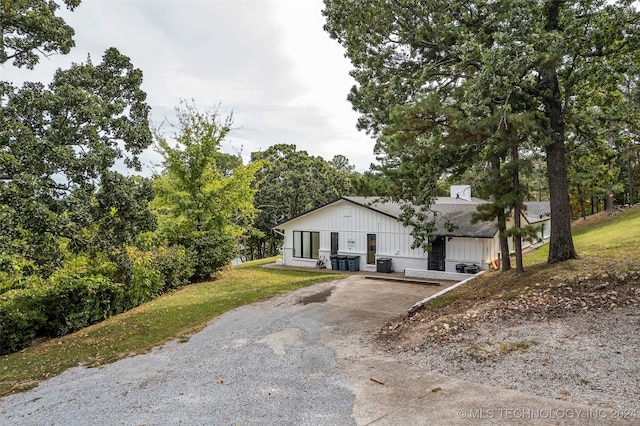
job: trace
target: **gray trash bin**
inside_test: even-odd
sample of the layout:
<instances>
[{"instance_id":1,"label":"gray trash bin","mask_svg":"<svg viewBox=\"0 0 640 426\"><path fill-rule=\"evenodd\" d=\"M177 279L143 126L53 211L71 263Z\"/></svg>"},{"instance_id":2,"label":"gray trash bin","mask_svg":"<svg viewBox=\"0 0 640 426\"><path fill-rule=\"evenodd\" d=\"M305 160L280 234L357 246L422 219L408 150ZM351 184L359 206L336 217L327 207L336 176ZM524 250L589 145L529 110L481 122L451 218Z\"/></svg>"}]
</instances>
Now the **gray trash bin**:
<instances>
[{"instance_id":1,"label":"gray trash bin","mask_svg":"<svg viewBox=\"0 0 640 426\"><path fill-rule=\"evenodd\" d=\"M339 268L342 271L347 271L348 269L348 263L347 256L338 256Z\"/></svg>"},{"instance_id":2,"label":"gray trash bin","mask_svg":"<svg viewBox=\"0 0 640 426\"><path fill-rule=\"evenodd\" d=\"M350 272L355 272L359 271L359 263L360 257L358 256L349 256L347 257L348 261L348 268Z\"/></svg>"},{"instance_id":3,"label":"gray trash bin","mask_svg":"<svg viewBox=\"0 0 640 426\"><path fill-rule=\"evenodd\" d=\"M334 270L339 270L339 263L338 256L336 255L332 255L330 256L331 264L331 269Z\"/></svg>"}]
</instances>

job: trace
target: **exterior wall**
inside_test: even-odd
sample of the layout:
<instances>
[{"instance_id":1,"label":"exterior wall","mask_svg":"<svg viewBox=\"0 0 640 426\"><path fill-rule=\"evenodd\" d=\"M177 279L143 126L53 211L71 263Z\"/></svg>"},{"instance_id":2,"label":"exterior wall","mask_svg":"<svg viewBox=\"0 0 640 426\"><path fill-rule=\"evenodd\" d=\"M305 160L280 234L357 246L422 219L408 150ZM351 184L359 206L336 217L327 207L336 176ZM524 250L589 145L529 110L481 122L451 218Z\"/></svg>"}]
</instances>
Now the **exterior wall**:
<instances>
[{"instance_id":1,"label":"exterior wall","mask_svg":"<svg viewBox=\"0 0 640 426\"><path fill-rule=\"evenodd\" d=\"M476 264L483 270L488 270L492 260L497 258L499 251L499 240L497 236L493 238L470 238L456 237L446 241L446 248L445 271L455 273L456 271L456 265L461 263L468 264Z\"/></svg>"},{"instance_id":2,"label":"exterior wall","mask_svg":"<svg viewBox=\"0 0 640 426\"><path fill-rule=\"evenodd\" d=\"M319 256L325 259L325 265L330 269L331 232L339 233L338 255L359 256L360 270L376 272L376 264L367 265L367 234L376 234L377 258L391 258L392 271L398 272L428 270L427 253L420 249L410 249L413 240L406 228L394 218L382 214L347 201L341 200L286 223L281 228L284 232L283 261L285 265L315 268L317 259L293 258L293 231L311 231L320 233L320 245ZM496 235L494 239L478 238L466 238L454 237L450 239L445 238L445 272L456 273L457 263L475 264L484 270L489 269L491 260L497 258L499 251L499 241Z\"/></svg>"},{"instance_id":3,"label":"exterior wall","mask_svg":"<svg viewBox=\"0 0 640 426\"><path fill-rule=\"evenodd\" d=\"M550 237L551 223L551 219L547 219L545 220L531 224L541 228L539 234L542 239L542 242L547 242ZM531 248L539 247L541 243L537 241L528 241L522 240L522 249ZM508 240L509 248L510 253L514 253L514 245L513 238L509 236ZM507 227L510 227L514 225L513 219L510 219L507 223ZM522 227L529 223L522 217ZM499 244L498 246L498 253L499 251Z\"/></svg>"},{"instance_id":4,"label":"exterior wall","mask_svg":"<svg viewBox=\"0 0 640 426\"><path fill-rule=\"evenodd\" d=\"M286 223L279 229L284 230L283 260L285 265L309 267L315 267L316 259L293 258L293 231L311 231L320 233L320 257L325 257L330 268L331 231L339 233L338 255L360 256L360 270L376 271L376 264L367 265L367 234L376 234L377 258L392 258L392 270L401 272L410 267L417 267L426 269L426 253L420 249L410 249L413 240L404 226L395 219L347 201L342 200Z\"/></svg>"}]
</instances>

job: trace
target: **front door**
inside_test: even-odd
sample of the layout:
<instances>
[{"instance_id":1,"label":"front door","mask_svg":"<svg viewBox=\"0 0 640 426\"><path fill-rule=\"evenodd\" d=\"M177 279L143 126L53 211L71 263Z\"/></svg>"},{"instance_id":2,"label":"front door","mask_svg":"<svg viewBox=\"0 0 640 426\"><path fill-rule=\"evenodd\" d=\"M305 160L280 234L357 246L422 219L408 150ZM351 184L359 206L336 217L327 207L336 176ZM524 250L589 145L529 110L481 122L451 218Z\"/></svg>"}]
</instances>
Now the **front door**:
<instances>
[{"instance_id":1,"label":"front door","mask_svg":"<svg viewBox=\"0 0 640 426\"><path fill-rule=\"evenodd\" d=\"M430 251L428 253L428 269L431 270L441 271L445 271L445 241L444 237L438 237L432 242Z\"/></svg>"}]
</instances>

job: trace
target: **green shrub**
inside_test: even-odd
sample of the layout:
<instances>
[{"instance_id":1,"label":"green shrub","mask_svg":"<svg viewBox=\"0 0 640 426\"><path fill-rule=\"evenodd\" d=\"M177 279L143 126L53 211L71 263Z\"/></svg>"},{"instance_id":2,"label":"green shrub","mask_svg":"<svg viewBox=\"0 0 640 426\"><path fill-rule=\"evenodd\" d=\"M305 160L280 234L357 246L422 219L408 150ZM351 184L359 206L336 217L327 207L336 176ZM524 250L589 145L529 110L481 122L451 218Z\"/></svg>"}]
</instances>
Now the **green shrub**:
<instances>
[{"instance_id":1,"label":"green shrub","mask_svg":"<svg viewBox=\"0 0 640 426\"><path fill-rule=\"evenodd\" d=\"M27 289L41 285L44 281L44 279L36 275L27 276L23 276L20 274L11 274L3 272L0 272L0 295L11 290Z\"/></svg>"},{"instance_id":2,"label":"green shrub","mask_svg":"<svg viewBox=\"0 0 640 426\"><path fill-rule=\"evenodd\" d=\"M0 354L5 354L20 350L32 342L46 322L46 316L34 303L34 295L35 289L18 289L8 291L0 296Z\"/></svg>"},{"instance_id":3,"label":"green shrub","mask_svg":"<svg viewBox=\"0 0 640 426\"><path fill-rule=\"evenodd\" d=\"M165 292L177 289L189 283L194 274L195 269L192 257L188 256L187 250L183 246L177 245L173 245L169 247L163 246L158 247L153 256L153 266L160 272L164 284L161 292Z\"/></svg>"},{"instance_id":4,"label":"green shrub","mask_svg":"<svg viewBox=\"0 0 640 426\"><path fill-rule=\"evenodd\" d=\"M0 354L10 353L25 347L37 337L42 336L56 337L64 335L135 307L152 299L162 292L180 287L188 283L194 272L194 257L182 246L162 246L153 251L147 251L131 248L121 252L115 262L108 261L100 254L90 257L80 254L65 259L63 266L46 280L35 275L26 277L0 272ZM125 278L117 283L117 278Z\"/></svg>"},{"instance_id":5,"label":"green shrub","mask_svg":"<svg viewBox=\"0 0 640 426\"><path fill-rule=\"evenodd\" d=\"M209 279L217 272L230 263L237 253L234 239L227 235L221 234L212 234L211 233L196 237L189 241L188 250L195 268L194 279L198 280Z\"/></svg>"},{"instance_id":6,"label":"green shrub","mask_svg":"<svg viewBox=\"0 0 640 426\"><path fill-rule=\"evenodd\" d=\"M163 287L163 278L161 272L154 267L153 254L149 252L144 252L134 248L128 248L127 252L131 260L131 279L125 283L125 297L128 309L130 309L148 301L160 293Z\"/></svg>"},{"instance_id":7,"label":"green shrub","mask_svg":"<svg viewBox=\"0 0 640 426\"><path fill-rule=\"evenodd\" d=\"M51 283L55 284L69 278L81 278L89 276L101 276L109 278L114 281L117 274L117 266L115 262L108 260L103 254L97 253L91 256L84 254L78 254L68 257L63 263L62 267L52 274L50 278Z\"/></svg>"},{"instance_id":8,"label":"green shrub","mask_svg":"<svg viewBox=\"0 0 640 426\"><path fill-rule=\"evenodd\" d=\"M67 277L54 284L50 284L41 289L37 302L41 311L45 312L46 322L41 330L44 335L55 337L64 335L105 319L114 314L125 311L124 292L122 286L115 285L112 280L103 276L95 275L78 278Z\"/></svg>"}]
</instances>

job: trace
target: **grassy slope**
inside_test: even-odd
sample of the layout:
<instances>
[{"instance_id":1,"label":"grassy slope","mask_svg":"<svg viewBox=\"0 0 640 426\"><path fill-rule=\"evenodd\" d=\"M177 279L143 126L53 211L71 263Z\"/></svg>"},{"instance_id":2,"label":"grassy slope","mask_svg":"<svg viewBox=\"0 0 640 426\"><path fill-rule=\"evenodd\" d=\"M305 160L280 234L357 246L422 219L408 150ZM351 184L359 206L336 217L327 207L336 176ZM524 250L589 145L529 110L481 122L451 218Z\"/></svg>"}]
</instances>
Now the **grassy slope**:
<instances>
[{"instance_id":1,"label":"grassy slope","mask_svg":"<svg viewBox=\"0 0 640 426\"><path fill-rule=\"evenodd\" d=\"M241 265L223 273L218 280L188 286L174 293L165 295L132 310L64 337L36 344L19 352L0 357L0 396L31 388L44 379L58 374L71 367L82 365L93 367L112 362L133 354L145 352L172 339L188 340L188 336L200 330L212 319L236 307L309 285L335 278L335 274L262 268L262 264L275 262L273 258Z\"/></svg>"}]
</instances>

